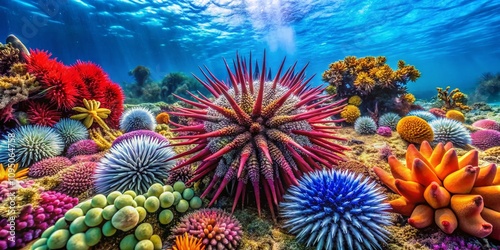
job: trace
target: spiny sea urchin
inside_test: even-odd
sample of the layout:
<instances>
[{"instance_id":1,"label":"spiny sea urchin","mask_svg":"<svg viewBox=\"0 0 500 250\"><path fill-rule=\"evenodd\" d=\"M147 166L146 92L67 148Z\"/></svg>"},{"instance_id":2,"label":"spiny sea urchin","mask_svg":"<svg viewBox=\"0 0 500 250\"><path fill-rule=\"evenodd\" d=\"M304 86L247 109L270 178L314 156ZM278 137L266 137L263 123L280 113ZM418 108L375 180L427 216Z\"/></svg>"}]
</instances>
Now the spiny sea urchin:
<instances>
[{"instance_id":1,"label":"spiny sea urchin","mask_svg":"<svg viewBox=\"0 0 500 250\"><path fill-rule=\"evenodd\" d=\"M308 84L312 77L305 79L305 70L307 65L298 73L294 73L296 63L281 76L285 59L281 64L273 80L267 81L265 53L260 78L254 81L251 63L243 60L237 55L233 73L224 59L231 83L227 84L217 78L208 70L200 70L207 80L196 79L214 95L214 100L190 94L197 102L177 97L195 108L178 108L174 115L202 120L202 124L184 126L171 122L177 129L172 130L179 132L190 132L190 135L179 136L175 139L188 139L187 141L171 145L184 145L197 144L194 148L175 157L177 158L193 154L186 162L175 167L177 169L195 162L202 161L190 183L196 181L211 173L213 177L202 197L206 196L212 189L216 191L209 205L213 204L230 181L236 181L236 191L233 206L233 210L245 191L247 182L252 184L258 210L260 214L260 195L262 186L267 202L274 218L274 208L282 198L286 186L297 183L297 179L302 173L335 165L342 160L342 152L347 149L331 141L342 139L334 135L335 123L342 120L331 120L331 116L340 113L345 106L341 104L346 100L328 103L333 96L321 95L323 87L309 88Z\"/></svg>"},{"instance_id":2,"label":"spiny sea urchin","mask_svg":"<svg viewBox=\"0 0 500 250\"><path fill-rule=\"evenodd\" d=\"M66 146L67 147L76 142L81 140L88 139L89 135L87 128L79 121L67 118L63 118L53 126L61 136Z\"/></svg>"}]
</instances>

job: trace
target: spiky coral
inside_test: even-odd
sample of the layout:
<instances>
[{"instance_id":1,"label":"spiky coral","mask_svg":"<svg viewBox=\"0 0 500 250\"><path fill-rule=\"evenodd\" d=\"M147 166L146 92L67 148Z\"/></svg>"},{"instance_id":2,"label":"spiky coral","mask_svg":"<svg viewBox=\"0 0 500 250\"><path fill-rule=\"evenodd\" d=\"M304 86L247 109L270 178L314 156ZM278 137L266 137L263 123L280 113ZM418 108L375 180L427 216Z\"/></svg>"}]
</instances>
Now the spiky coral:
<instances>
[{"instance_id":1,"label":"spiky coral","mask_svg":"<svg viewBox=\"0 0 500 250\"><path fill-rule=\"evenodd\" d=\"M429 123L433 131L434 135L434 143L438 143L440 142L444 143L451 142L456 146L462 148L468 147L467 145L471 144L471 137L469 131L463 126L461 122L445 118L441 118L433 121Z\"/></svg>"},{"instance_id":2,"label":"spiky coral","mask_svg":"<svg viewBox=\"0 0 500 250\"><path fill-rule=\"evenodd\" d=\"M323 249L382 249L382 245L388 237L388 231L382 227L390 224L389 207L384 201L385 197L376 186L376 182L370 182L368 178L364 178L351 172L345 172L329 170L322 170L305 175L299 182L298 186L291 187L285 197L285 201L280 204L282 215L285 219L284 226L290 229L290 232L297 235L299 241L306 242L307 246L316 245L318 250Z\"/></svg>"},{"instance_id":3,"label":"spiky coral","mask_svg":"<svg viewBox=\"0 0 500 250\"><path fill-rule=\"evenodd\" d=\"M95 141L90 139L85 139L87 140L81 140L74 143L70 145L66 153L67 158L71 158L78 155L90 155L98 153L101 150Z\"/></svg>"},{"instance_id":4,"label":"spiky coral","mask_svg":"<svg viewBox=\"0 0 500 250\"><path fill-rule=\"evenodd\" d=\"M121 137L122 133L120 130L105 130L103 131L98 128L97 129L93 129L89 130L89 134L92 140L94 140L101 150L105 150L110 148L113 144L114 140L116 140L120 135Z\"/></svg>"},{"instance_id":5,"label":"spiky coral","mask_svg":"<svg viewBox=\"0 0 500 250\"><path fill-rule=\"evenodd\" d=\"M102 120L107 118L111 112L111 110L104 108L100 108L101 103L99 101L83 99L84 107L74 107L73 110L81 113L76 115L71 116L71 119L82 120L84 125L88 128L90 128L94 121L101 127L106 130L110 130L109 129L108 125Z\"/></svg>"},{"instance_id":6,"label":"spiky coral","mask_svg":"<svg viewBox=\"0 0 500 250\"><path fill-rule=\"evenodd\" d=\"M418 144L426 140L431 142L434 138L434 134L431 126L423 119L419 117L415 116L406 116L401 119L398 123L396 129L399 134L401 138L411 143L416 143Z\"/></svg>"},{"instance_id":7,"label":"spiky coral","mask_svg":"<svg viewBox=\"0 0 500 250\"><path fill-rule=\"evenodd\" d=\"M500 131L493 130L489 129L484 129L486 130L480 130L472 133L471 135L472 141L472 145L482 150L486 150L493 147L500 146Z\"/></svg>"},{"instance_id":8,"label":"spiky coral","mask_svg":"<svg viewBox=\"0 0 500 250\"><path fill-rule=\"evenodd\" d=\"M29 169L29 173L28 175L33 178L38 178L46 176L51 176L56 174L67 167L72 165L72 163L68 158L64 157L52 157L50 158L44 159L40 161L33 164Z\"/></svg>"},{"instance_id":9,"label":"spiky coral","mask_svg":"<svg viewBox=\"0 0 500 250\"><path fill-rule=\"evenodd\" d=\"M356 120L354 124L354 128L356 132L356 133L365 135L374 134L377 132L377 125L376 123L371 117L367 116L363 116L356 119Z\"/></svg>"},{"instance_id":10,"label":"spiky coral","mask_svg":"<svg viewBox=\"0 0 500 250\"><path fill-rule=\"evenodd\" d=\"M237 249L243 235L241 226L238 220L231 215L219 209L202 209L184 216L175 228L171 231L173 236L179 236L186 233L200 239L205 246L207 250L224 249Z\"/></svg>"},{"instance_id":11,"label":"spiky coral","mask_svg":"<svg viewBox=\"0 0 500 250\"><path fill-rule=\"evenodd\" d=\"M396 130L396 127L398 123L401 118L398 114L390 112L388 113L386 113L380 116L378 121L378 125L383 127L387 127L391 128L392 131Z\"/></svg>"},{"instance_id":12,"label":"spiky coral","mask_svg":"<svg viewBox=\"0 0 500 250\"><path fill-rule=\"evenodd\" d=\"M231 88L208 71L211 78L203 71L206 81L197 78L214 96L215 100L192 95L198 102L180 99L196 108L177 108L178 112L170 112L174 115L203 120L203 124L187 126L171 123L179 128L172 131L189 132L193 134L180 136L175 139L188 139L188 141L172 145L183 145L198 144L194 148L177 156L177 158L196 153L184 163L179 165L176 169L198 161L203 161L196 171L195 176L190 182L194 182L210 174L213 178L202 197L206 197L215 186L216 191L209 205L215 202L229 182L236 181L236 190L233 206L233 210L242 196L248 182L252 185L256 200L257 207L260 213L260 195L262 186L270 209L274 217L274 207L282 197L285 186L297 183L297 176L314 169L321 169L322 165L330 167L342 159L341 154L345 148L331 141L341 139L334 135L332 123L339 122L329 119L332 115L337 114L342 110L341 101L329 104L325 104L331 97L321 95L322 87L308 88L307 84L313 78L305 79L305 66L298 74L293 73L295 66L289 69L281 76L284 63L282 63L274 80L266 82L266 70L262 71L259 80L253 82L251 65L237 57L234 74L226 63L231 82ZM264 54L263 69L266 62Z\"/></svg>"},{"instance_id":13,"label":"spiky coral","mask_svg":"<svg viewBox=\"0 0 500 250\"><path fill-rule=\"evenodd\" d=\"M405 115L408 116L415 116L420 118L426 121L426 122L430 122L436 119L437 117L433 114L428 111L422 110L412 110Z\"/></svg>"},{"instance_id":14,"label":"spiky coral","mask_svg":"<svg viewBox=\"0 0 500 250\"><path fill-rule=\"evenodd\" d=\"M465 104L467 104L467 98L464 93L463 93L457 88L456 88L451 91L449 91L451 86L447 86L443 91L443 89L438 87L437 90L438 92L437 96L438 100L442 101L443 103L442 109L446 111L449 110L454 109L458 109L466 112L471 110L471 108Z\"/></svg>"},{"instance_id":15,"label":"spiky coral","mask_svg":"<svg viewBox=\"0 0 500 250\"><path fill-rule=\"evenodd\" d=\"M93 183L92 178L94 174L97 164L96 162L82 162L84 163L79 163L67 168L69 169L62 174L62 181L56 189L63 193L76 197L80 195L88 190L93 187Z\"/></svg>"},{"instance_id":16,"label":"spiky coral","mask_svg":"<svg viewBox=\"0 0 500 250\"><path fill-rule=\"evenodd\" d=\"M0 182L5 181L10 179L11 176L15 180L22 180L27 178L27 175L29 170L28 168L18 171L19 164L7 164L4 168L4 165L0 163Z\"/></svg>"},{"instance_id":17,"label":"spiky coral","mask_svg":"<svg viewBox=\"0 0 500 250\"><path fill-rule=\"evenodd\" d=\"M388 160L392 175L377 167L373 169L382 182L393 191L402 196L389 202L393 211L410 217L407 222L417 228L424 228L431 225L434 221L443 232L450 234L458 227L463 231L476 237L485 237L489 235L496 240L500 239L500 208L497 197L499 193L500 183L500 172L495 164L491 164L478 168L478 154L477 150L471 150L459 158L451 142L444 145L440 142L433 150L426 140L419 150L412 144L408 147L406 157L406 166L393 156L389 156Z\"/></svg>"},{"instance_id":18,"label":"spiky coral","mask_svg":"<svg viewBox=\"0 0 500 250\"><path fill-rule=\"evenodd\" d=\"M28 105L28 109L27 114L29 123L32 124L44 126L53 126L60 120L62 113L50 104L42 102L36 102L30 101Z\"/></svg>"},{"instance_id":19,"label":"spiky coral","mask_svg":"<svg viewBox=\"0 0 500 250\"><path fill-rule=\"evenodd\" d=\"M353 124L361 115L360 109L357 106L349 104L344 109L340 114L341 118L345 119L345 122Z\"/></svg>"}]
</instances>

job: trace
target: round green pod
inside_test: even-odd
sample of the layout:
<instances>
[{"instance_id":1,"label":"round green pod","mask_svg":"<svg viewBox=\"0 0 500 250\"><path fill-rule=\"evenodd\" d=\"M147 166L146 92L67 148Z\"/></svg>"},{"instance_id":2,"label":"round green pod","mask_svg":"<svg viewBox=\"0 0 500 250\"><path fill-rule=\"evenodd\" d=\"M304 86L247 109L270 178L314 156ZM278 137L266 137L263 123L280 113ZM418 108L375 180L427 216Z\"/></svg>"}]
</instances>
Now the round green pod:
<instances>
[{"instance_id":1,"label":"round green pod","mask_svg":"<svg viewBox=\"0 0 500 250\"><path fill-rule=\"evenodd\" d=\"M201 207L202 205L202 201L200 197L196 196L192 198L189 202L190 207L194 209L197 209Z\"/></svg>"},{"instance_id":2,"label":"round green pod","mask_svg":"<svg viewBox=\"0 0 500 250\"><path fill-rule=\"evenodd\" d=\"M113 205L108 205L103 209L102 214L103 219L107 220L111 220L112 216L119 210Z\"/></svg>"},{"instance_id":3,"label":"round green pod","mask_svg":"<svg viewBox=\"0 0 500 250\"><path fill-rule=\"evenodd\" d=\"M60 217L62 218L58 219L54 225L54 230L64 229L68 229L69 228L69 224L67 222L64 217Z\"/></svg>"},{"instance_id":4,"label":"round green pod","mask_svg":"<svg viewBox=\"0 0 500 250\"><path fill-rule=\"evenodd\" d=\"M159 215L159 222L164 225L168 224L172 221L174 216L172 211L168 209L166 209L162 211L161 212Z\"/></svg>"},{"instance_id":5,"label":"round green pod","mask_svg":"<svg viewBox=\"0 0 500 250\"><path fill-rule=\"evenodd\" d=\"M97 208L104 208L107 204L107 197L105 195L101 194L97 194L91 199L91 203L92 207Z\"/></svg>"},{"instance_id":6,"label":"round green pod","mask_svg":"<svg viewBox=\"0 0 500 250\"><path fill-rule=\"evenodd\" d=\"M173 187L174 191L176 191L180 193L182 193L186 187L184 182L180 181L178 181L174 183Z\"/></svg>"},{"instance_id":7,"label":"round green pod","mask_svg":"<svg viewBox=\"0 0 500 250\"><path fill-rule=\"evenodd\" d=\"M46 242L48 248L53 249L55 249L64 248L69 239L70 235L70 234L69 230L65 229L59 229L52 233L50 237L48 238L47 243Z\"/></svg>"},{"instance_id":8,"label":"round green pod","mask_svg":"<svg viewBox=\"0 0 500 250\"><path fill-rule=\"evenodd\" d=\"M75 207L69 210L65 213L64 218L65 219L70 222L77 218L81 216L84 216L83 210L80 208Z\"/></svg>"},{"instance_id":9,"label":"round green pod","mask_svg":"<svg viewBox=\"0 0 500 250\"><path fill-rule=\"evenodd\" d=\"M70 237L66 245L66 249L69 250L87 250L91 248L86 244L85 237L85 233L77 233Z\"/></svg>"},{"instance_id":10,"label":"round green pod","mask_svg":"<svg viewBox=\"0 0 500 250\"><path fill-rule=\"evenodd\" d=\"M174 197L174 201L173 205L177 205L182 198L182 194L180 192L176 191L173 192Z\"/></svg>"},{"instance_id":11,"label":"round green pod","mask_svg":"<svg viewBox=\"0 0 500 250\"><path fill-rule=\"evenodd\" d=\"M129 195L133 197L131 198L135 198L137 195L135 191L131 190L128 190L126 191L122 194L127 195Z\"/></svg>"},{"instance_id":12,"label":"round green pod","mask_svg":"<svg viewBox=\"0 0 500 250\"><path fill-rule=\"evenodd\" d=\"M149 187L148 192L147 191L148 196L154 196L159 197L164 190L162 184L158 183L155 183Z\"/></svg>"},{"instance_id":13,"label":"round green pod","mask_svg":"<svg viewBox=\"0 0 500 250\"><path fill-rule=\"evenodd\" d=\"M160 237L161 236L156 235L152 235L150 239L150 240L153 244L154 246L154 250L161 250L163 245L162 246L162 241Z\"/></svg>"},{"instance_id":14,"label":"round green pod","mask_svg":"<svg viewBox=\"0 0 500 250\"><path fill-rule=\"evenodd\" d=\"M39 237L42 238L47 238L55 231L55 227L54 225L49 227L42 233L43 234Z\"/></svg>"},{"instance_id":15,"label":"round green pod","mask_svg":"<svg viewBox=\"0 0 500 250\"><path fill-rule=\"evenodd\" d=\"M108 193L107 200L108 205L110 205L114 204L114 200L119 196L123 194L122 193L118 191L114 191L109 194Z\"/></svg>"},{"instance_id":16,"label":"round green pod","mask_svg":"<svg viewBox=\"0 0 500 250\"><path fill-rule=\"evenodd\" d=\"M182 197L186 200L188 201L192 199L193 198L195 194L194 190L190 188L186 188L182 193Z\"/></svg>"},{"instance_id":17,"label":"round green pod","mask_svg":"<svg viewBox=\"0 0 500 250\"><path fill-rule=\"evenodd\" d=\"M139 219L138 223L140 223L146 218L147 214L147 212L144 207L137 207L136 209L139 214Z\"/></svg>"},{"instance_id":18,"label":"round green pod","mask_svg":"<svg viewBox=\"0 0 500 250\"><path fill-rule=\"evenodd\" d=\"M147 223L142 223L136 228L134 234L136 238L136 239L140 240L149 239L153 234L153 228L151 224Z\"/></svg>"},{"instance_id":19,"label":"round green pod","mask_svg":"<svg viewBox=\"0 0 500 250\"><path fill-rule=\"evenodd\" d=\"M182 213L186 212L189 208L189 202L183 199L182 198L176 206L176 210L181 213Z\"/></svg>"},{"instance_id":20,"label":"round green pod","mask_svg":"<svg viewBox=\"0 0 500 250\"><path fill-rule=\"evenodd\" d=\"M102 213L103 209L101 208L93 208L89 210L85 216L85 224L90 227L94 227L99 225L102 223L103 219Z\"/></svg>"},{"instance_id":21,"label":"round green pod","mask_svg":"<svg viewBox=\"0 0 500 250\"><path fill-rule=\"evenodd\" d=\"M88 228L87 224L85 222L85 216L82 216L77 218L70 224L69 229L72 235L73 234L79 233L81 232L85 232Z\"/></svg>"},{"instance_id":22,"label":"round green pod","mask_svg":"<svg viewBox=\"0 0 500 250\"><path fill-rule=\"evenodd\" d=\"M102 232L104 236L109 237L115 234L117 230L117 229L113 227L111 221L107 221L103 226L102 228Z\"/></svg>"},{"instance_id":23,"label":"round green pod","mask_svg":"<svg viewBox=\"0 0 500 250\"><path fill-rule=\"evenodd\" d=\"M117 211L113 216L111 222L113 226L114 227L119 230L123 231L127 231L135 227L138 223L139 219L139 214L135 207L129 206L127 206Z\"/></svg>"},{"instance_id":24,"label":"round green pod","mask_svg":"<svg viewBox=\"0 0 500 250\"><path fill-rule=\"evenodd\" d=\"M135 197L134 200L135 202L136 200L137 206L143 206L146 199L147 198L143 195L139 195Z\"/></svg>"},{"instance_id":25,"label":"round green pod","mask_svg":"<svg viewBox=\"0 0 500 250\"><path fill-rule=\"evenodd\" d=\"M153 242L152 242L148 239L144 240L142 240L137 243L134 249L135 250L154 250L154 246Z\"/></svg>"},{"instance_id":26,"label":"round green pod","mask_svg":"<svg viewBox=\"0 0 500 250\"><path fill-rule=\"evenodd\" d=\"M126 236L120 241L120 250L134 250L135 247L138 242L138 241L133 234L130 234Z\"/></svg>"},{"instance_id":27,"label":"round green pod","mask_svg":"<svg viewBox=\"0 0 500 250\"><path fill-rule=\"evenodd\" d=\"M118 210L126 206L128 206L137 207L137 203L134 201L133 197L127 194L124 194L119 196L115 199L114 204L115 206Z\"/></svg>"},{"instance_id":28,"label":"round green pod","mask_svg":"<svg viewBox=\"0 0 500 250\"><path fill-rule=\"evenodd\" d=\"M150 213L154 213L155 212L159 209L160 205L159 199L155 196L152 196L147 198L144 204L144 208Z\"/></svg>"},{"instance_id":29,"label":"round green pod","mask_svg":"<svg viewBox=\"0 0 500 250\"><path fill-rule=\"evenodd\" d=\"M38 247L45 246L47 242L48 239L46 238L41 238L37 240L31 247L31 249L36 249Z\"/></svg>"},{"instance_id":30,"label":"round green pod","mask_svg":"<svg viewBox=\"0 0 500 250\"><path fill-rule=\"evenodd\" d=\"M170 185L165 185L163 186L164 192L173 192L174 190L172 186Z\"/></svg>"},{"instance_id":31,"label":"round green pod","mask_svg":"<svg viewBox=\"0 0 500 250\"><path fill-rule=\"evenodd\" d=\"M50 249L46 246L48 245L44 245L40 246L36 248L32 248L30 249L39 250L46 250Z\"/></svg>"},{"instance_id":32,"label":"round green pod","mask_svg":"<svg viewBox=\"0 0 500 250\"><path fill-rule=\"evenodd\" d=\"M88 229L85 233L85 241L88 246L92 246L97 245L100 241L102 237L102 233L100 228L96 227Z\"/></svg>"},{"instance_id":33,"label":"round green pod","mask_svg":"<svg viewBox=\"0 0 500 250\"><path fill-rule=\"evenodd\" d=\"M161 194L159 198L161 207L164 208L168 208L172 206L174 204L175 198L172 192L166 191Z\"/></svg>"},{"instance_id":34,"label":"round green pod","mask_svg":"<svg viewBox=\"0 0 500 250\"><path fill-rule=\"evenodd\" d=\"M86 214L88 210L90 210L92 207L91 200L87 200L85 201L81 203L80 203L76 206L74 207L80 208L82 210L83 214Z\"/></svg>"}]
</instances>

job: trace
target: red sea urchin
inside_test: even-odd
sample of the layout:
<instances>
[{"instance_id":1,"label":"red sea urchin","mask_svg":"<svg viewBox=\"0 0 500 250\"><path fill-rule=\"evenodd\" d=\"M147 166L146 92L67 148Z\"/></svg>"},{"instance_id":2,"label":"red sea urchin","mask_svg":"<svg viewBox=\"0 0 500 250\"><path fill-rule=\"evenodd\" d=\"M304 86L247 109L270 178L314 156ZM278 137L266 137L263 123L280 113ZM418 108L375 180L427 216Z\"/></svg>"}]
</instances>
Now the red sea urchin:
<instances>
[{"instance_id":1,"label":"red sea urchin","mask_svg":"<svg viewBox=\"0 0 500 250\"><path fill-rule=\"evenodd\" d=\"M239 199L245 196L246 183L251 182L260 214L260 200L261 184L272 214L274 218L274 208L282 198L286 187L297 183L297 179L304 172L321 169L323 165L329 168L342 160L341 154L345 148L332 142L332 139L341 139L334 135L334 123L339 121L329 118L342 110L344 100L327 104L333 97L321 95L323 87L310 88L306 85L312 78L305 79L305 71L307 64L298 74L294 73L295 64L280 77L285 60L282 63L274 80L266 81L266 70L261 71L260 79L254 80L251 64L237 57L237 61L233 62L235 73L231 71L225 61L231 84L230 86L216 78L209 70L205 71L201 70L207 81L194 76L214 95L215 101L203 96L201 98L191 94L198 102L191 101L177 97L196 108L178 108L174 115L203 120L202 124L187 126L171 123L179 128L173 131L192 132L175 139L187 139L187 141L171 145L183 145L198 144L194 148L173 158L177 158L196 153L185 162L176 166L174 170L201 160L201 162L190 182L196 181L213 172L212 180L201 197L205 197L212 189L216 191L209 205L213 204L230 181L236 181L237 186L233 206L233 211ZM262 69L266 69L265 54Z\"/></svg>"}]
</instances>

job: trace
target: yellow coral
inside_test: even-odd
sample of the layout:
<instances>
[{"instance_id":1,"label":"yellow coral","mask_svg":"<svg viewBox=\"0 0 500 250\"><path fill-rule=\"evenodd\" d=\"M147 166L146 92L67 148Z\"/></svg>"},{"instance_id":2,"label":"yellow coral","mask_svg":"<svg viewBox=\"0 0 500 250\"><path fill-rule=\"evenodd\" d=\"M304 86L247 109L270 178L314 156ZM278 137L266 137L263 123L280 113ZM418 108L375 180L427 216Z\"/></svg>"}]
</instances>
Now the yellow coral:
<instances>
[{"instance_id":1,"label":"yellow coral","mask_svg":"<svg viewBox=\"0 0 500 250\"><path fill-rule=\"evenodd\" d=\"M374 88L376 84L375 80L368 75L368 73L364 72L360 72L354 82L354 84L356 87L356 88L365 92L369 92Z\"/></svg>"},{"instance_id":2,"label":"yellow coral","mask_svg":"<svg viewBox=\"0 0 500 250\"><path fill-rule=\"evenodd\" d=\"M353 124L351 123L353 123L357 120L356 119L360 117L361 113L358 107L354 105L347 105L344 109L340 114L341 118L345 119L345 122Z\"/></svg>"},{"instance_id":3,"label":"yellow coral","mask_svg":"<svg viewBox=\"0 0 500 250\"><path fill-rule=\"evenodd\" d=\"M465 122L465 117L463 113L457 110L448 110L446 114L446 118L462 122L462 123Z\"/></svg>"},{"instance_id":4,"label":"yellow coral","mask_svg":"<svg viewBox=\"0 0 500 250\"><path fill-rule=\"evenodd\" d=\"M357 95L353 95L355 96L351 96L348 100L348 104L356 106L360 106L362 102L362 99Z\"/></svg>"},{"instance_id":5,"label":"yellow coral","mask_svg":"<svg viewBox=\"0 0 500 250\"><path fill-rule=\"evenodd\" d=\"M405 102L412 104L416 101L416 99L414 95L410 93L407 93L403 95L402 98Z\"/></svg>"},{"instance_id":6,"label":"yellow coral","mask_svg":"<svg viewBox=\"0 0 500 250\"><path fill-rule=\"evenodd\" d=\"M398 123L396 129L399 134L401 138L411 143L416 143L420 144L424 141L433 141L434 137L433 131L430 125L423 119L416 116L406 116L401 119Z\"/></svg>"},{"instance_id":7,"label":"yellow coral","mask_svg":"<svg viewBox=\"0 0 500 250\"><path fill-rule=\"evenodd\" d=\"M0 109L2 109L9 105L15 104L28 99L29 95L40 89L35 77L29 74L23 74L25 75L5 76L0 76Z\"/></svg>"},{"instance_id":8,"label":"yellow coral","mask_svg":"<svg viewBox=\"0 0 500 250\"><path fill-rule=\"evenodd\" d=\"M488 156L492 156L499 157L500 155L500 146L495 146L497 147L493 147L488 149L484 151L484 154Z\"/></svg>"},{"instance_id":9,"label":"yellow coral","mask_svg":"<svg viewBox=\"0 0 500 250\"><path fill-rule=\"evenodd\" d=\"M106 150L110 148L111 148L112 144L115 139L123 134L120 130L111 130L113 129L104 130L104 134L100 129L90 129L89 132L90 138L95 141L98 146L99 146L101 150Z\"/></svg>"},{"instance_id":10,"label":"yellow coral","mask_svg":"<svg viewBox=\"0 0 500 250\"><path fill-rule=\"evenodd\" d=\"M83 99L84 107L74 107L73 110L82 113L80 114L74 115L70 117L71 119L82 120L84 125L89 129L92 125L95 120L104 130L109 130L109 128L103 119L107 118L111 112L111 110L104 108L99 108L101 103L99 101Z\"/></svg>"},{"instance_id":11,"label":"yellow coral","mask_svg":"<svg viewBox=\"0 0 500 250\"><path fill-rule=\"evenodd\" d=\"M451 91L449 91L451 86L447 86L443 91L443 89L438 87L437 89L438 93L437 98L443 102L443 106L442 109L445 110L455 109L459 109L466 112L471 110L471 108L470 107L466 105L467 99L466 95L463 93L457 88Z\"/></svg>"},{"instance_id":12,"label":"yellow coral","mask_svg":"<svg viewBox=\"0 0 500 250\"><path fill-rule=\"evenodd\" d=\"M18 171L19 164L15 164L9 168L9 167L6 169L3 164L0 163L0 182L9 180L9 177L13 177L15 180L19 180L26 179L29 171L29 168L21 169L23 170Z\"/></svg>"}]
</instances>

